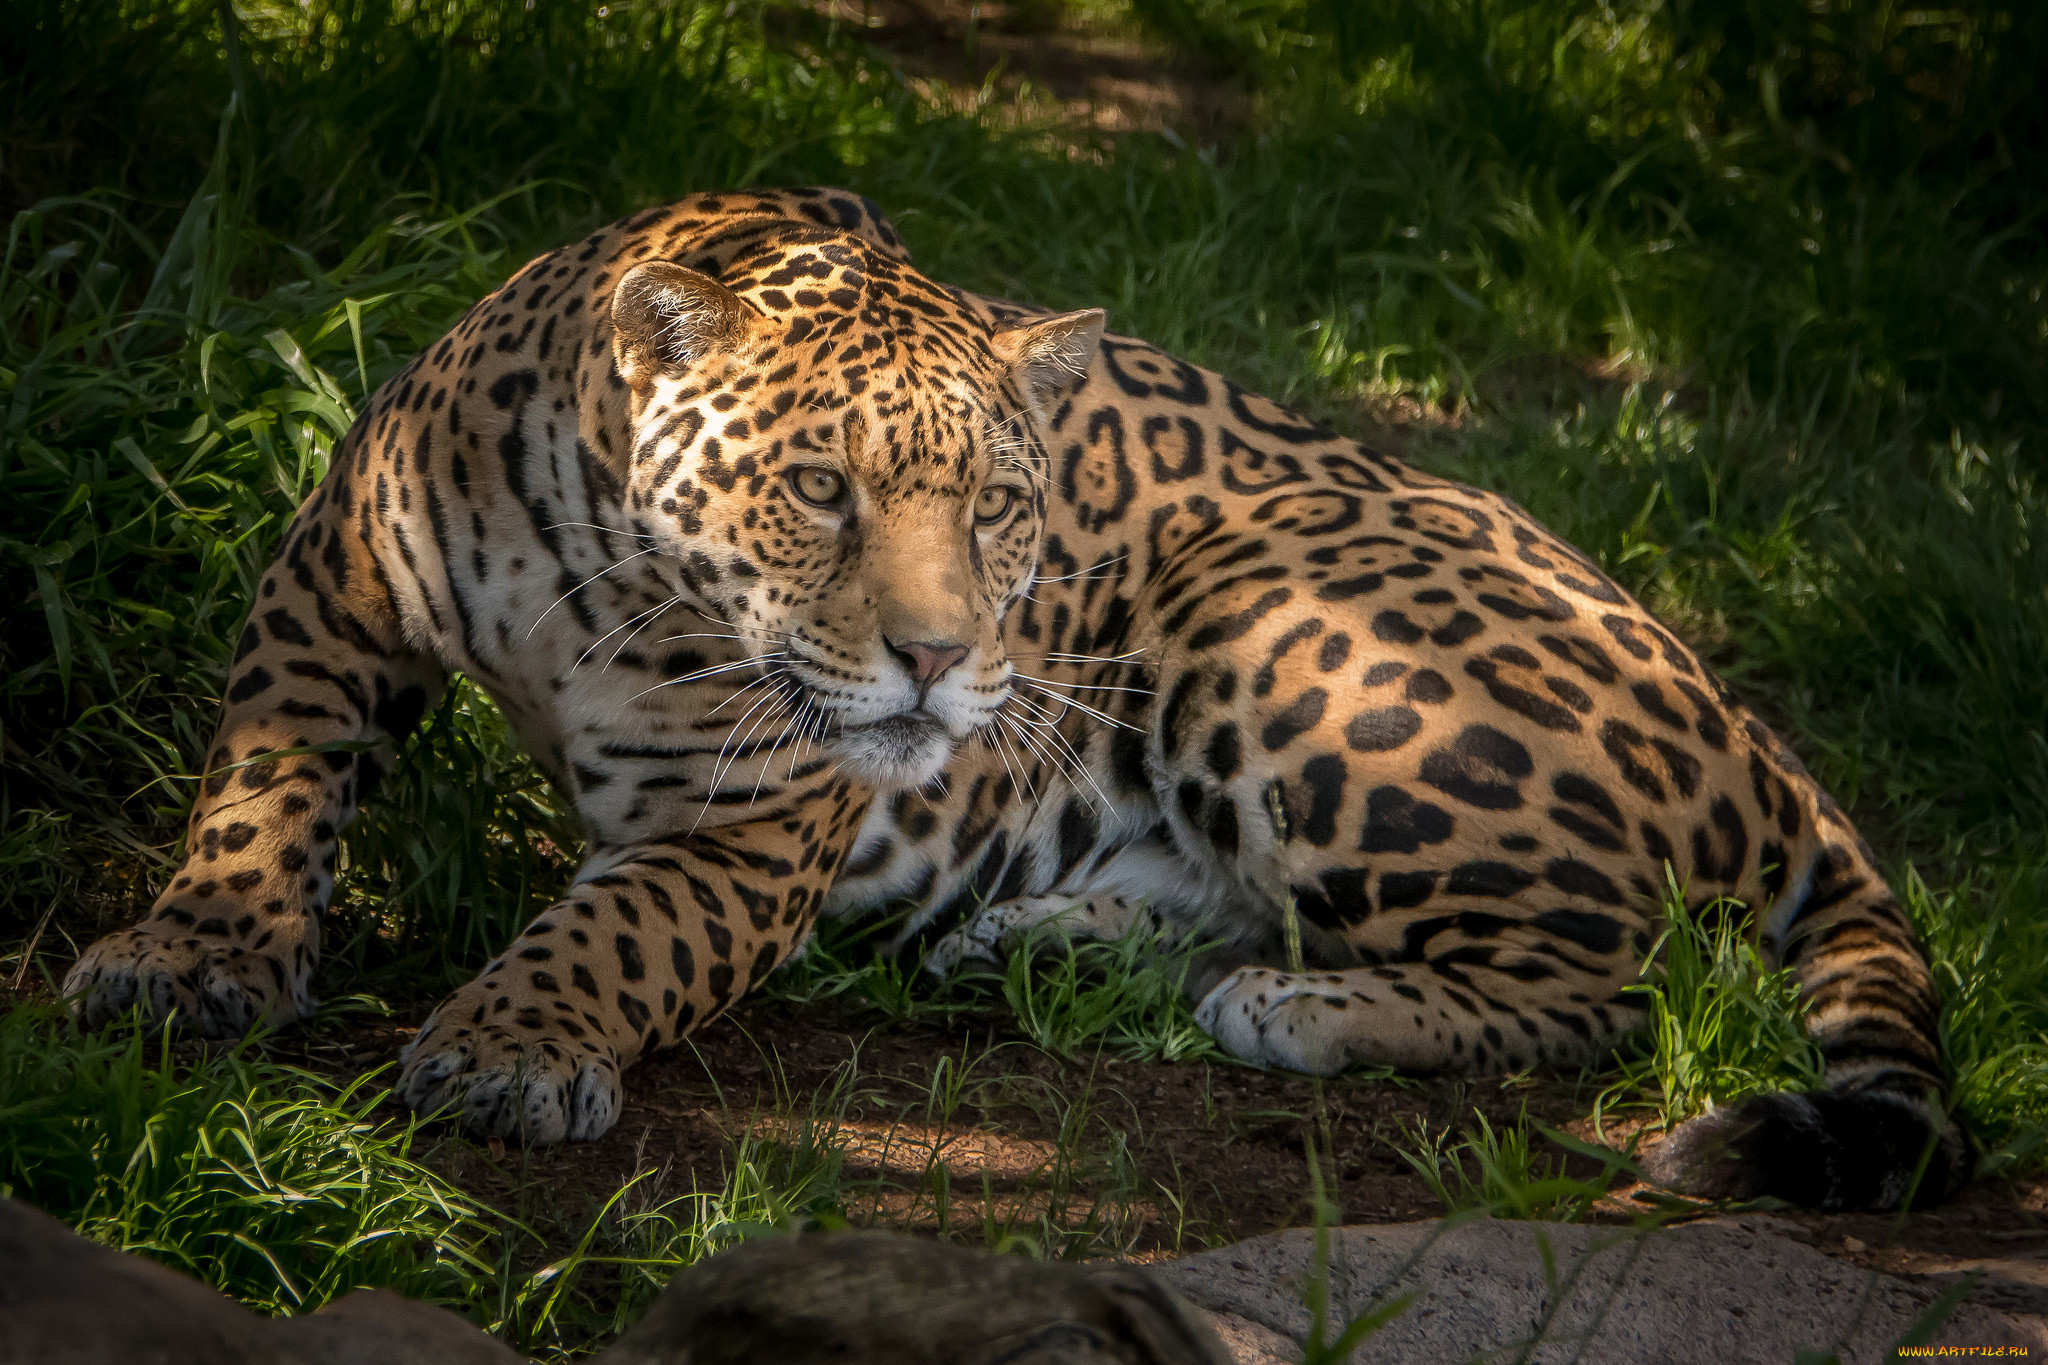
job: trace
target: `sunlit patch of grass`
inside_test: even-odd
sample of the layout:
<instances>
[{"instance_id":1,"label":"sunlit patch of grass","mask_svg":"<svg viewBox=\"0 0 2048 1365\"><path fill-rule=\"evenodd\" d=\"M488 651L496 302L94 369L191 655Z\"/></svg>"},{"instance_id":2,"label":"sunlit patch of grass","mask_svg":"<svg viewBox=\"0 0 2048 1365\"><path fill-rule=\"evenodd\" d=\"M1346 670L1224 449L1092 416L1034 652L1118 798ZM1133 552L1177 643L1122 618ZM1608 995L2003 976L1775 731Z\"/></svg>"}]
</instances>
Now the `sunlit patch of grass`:
<instances>
[{"instance_id":1,"label":"sunlit patch of grass","mask_svg":"<svg viewBox=\"0 0 2048 1365\"><path fill-rule=\"evenodd\" d=\"M1073 1260L1130 1253L1148 1232L1168 1249L1179 1250L1194 1230L1184 1192L1147 1178L1141 1160L1142 1135L1118 1119L1118 1092L1095 1070L1080 1082L1003 1075L1000 1058L992 1058L991 1072L971 1096L976 1106L997 1114L1005 1108L1030 1110L1037 1127L1050 1133L1043 1156L1031 1170L1002 1190L985 1175L962 1190L965 1218L956 1217L954 1238L1037 1257Z\"/></svg>"},{"instance_id":2,"label":"sunlit patch of grass","mask_svg":"<svg viewBox=\"0 0 2048 1365\"><path fill-rule=\"evenodd\" d=\"M173 1058L167 1040L145 1030L81 1034L49 1007L22 1007L0 1016L0 1192L39 1207L105 1245L150 1256L269 1313L310 1311L357 1287L390 1287L420 1298L461 1304L470 1278L490 1273L485 1254L499 1231L488 1211L419 1164L415 1126L388 1123L374 1113L385 1093L375 1074L341 1085L234 1050L210 1052L183 1066Z\"/></svg>"},{"instance_id":3,"label":"sunlit patch of grass","mask_svg":"<svg viewBox=\"0 0 2048 1365\"><path fill-rule=\"evenodd\" d=\"M1800 989L1791 972L1774 968L1752 942L1748 907L1724 898L1689 907L1682 887L1668 884L1663 909L1665 927L1644 970L1644 981L1629 988L1645 1006L1645 1035L1636 1054L1623 1056L1619 1078L1603 1096L1603 1103L1627 1096L1650 1097L1669 1126L1715 1106L1762 1091L1820 1088L1823 1070L1818 1049L1806 1032Z\"/></svg>"},{"instance_id":4,"label":"sunlit patch of grass","mask_svg":"<svg viewBox=\"0 0 2048 1365\"><path fill-rule=\"evenodd\" d=\"M632 1325L677 1271L751 1236L849 1226L842 1208L852 1197L846 1154L848 1114L861 1095L858 1069L842 1068L831 1087L800 1099L781 1087L773 1116L752 1115L737 1134L718 1184L678 1193L668 1168L646 1168L611 1194L583 1225L569 1251L524 1274L499 1273L494 1332L542 1360L571 1359Z\"/></svg>"}]
</instances>

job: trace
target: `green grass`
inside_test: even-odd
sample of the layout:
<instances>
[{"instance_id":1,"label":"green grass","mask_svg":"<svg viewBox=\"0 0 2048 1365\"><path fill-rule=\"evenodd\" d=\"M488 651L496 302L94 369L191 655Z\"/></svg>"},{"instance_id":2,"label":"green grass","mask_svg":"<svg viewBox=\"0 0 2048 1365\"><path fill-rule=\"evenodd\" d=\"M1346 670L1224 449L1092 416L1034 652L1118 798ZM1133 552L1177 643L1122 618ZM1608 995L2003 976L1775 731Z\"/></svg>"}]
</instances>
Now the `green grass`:
<instances>
[{"instance_id":1,"label":"green grass","mask_svg":"<svg viewBox=\"0 0 2048 1365\"><path fill-rule=\"evenodd\" d=\"M1636 990L1644 994L1648 1018L1641 1038L1622 1051L1597 1108L1648 1106L1667 1127L1716 1106L1765 1090L1820 1087L1823 1070L1818 1052L1805 1031L1797 987L1789 972L1772 970L1745 935L1749 911L1738 902L1717 901L1689 910L1681 887L1670 886L1663 907L1667 926ZM2036 1164L2048 1131L2048 1054L2040 1044L2048 1019L2048 920L2041 915L2039 861L2022 855L2018 877L1983 869L1942 894L1934 893L1911 863L1901 879L1906 907L1924 937L1944 999L1943 1043L1957 1079L1952 1106L1986 1148L1982 1174L2004 1174Z\"/></svg>"},{"instance_id":2,"label":"green grass","mask_svg":"<svg viewBox=\"0 0 2048 1365\"><path fill-rule=\"evenodd\" d=\"M1010 949L1004 963L1001 990L1017 1031L1047 1052L1068 1058L1099 1046L1129 1060L1176 1062L1221 1058L1225 1055L1197 1025L1184 987L1195 945L1170 945L1142 929L1112 942L1073 940L1051 926Z\"/></svg>"},{"instance_id":3,"label":"green grass","mask_svg":"<svg viewBox=\"0 0 2048 1365\"><path fill-rule=\"evenodd\" d=\"M1053 925L1034 930L1008 949L1000 968L969 961L939 982L912 957L880 951L898 925L888 917L822 922L801 958L769 979L765 994L799 1004L835 999L854 1004L859 1013L884 1021L956 1022L968 1018L1001 1016L1014 1034L1056 1058L1073 1059L1104 1055L1123 1060L1176 1062L1223 1058L1224 1054L1198 1026L1183 986L1200 943L1172 943L1143 928L1116 941L1071 939Z\"/></svg>"},{"instance_id":4,"label":"green grass","mask_svg":"<svg viewBox=\"0 0 2048 1365\"><path fill-rule=\"evenodd\" d=\"M570 1233L572 1244L534 1269L520 1271L514 1254L503 1255L495 1276L478 1285L494 1295L486 1324L515 1347L544 1360L572 1358L631 1327L677 1271L751 1236L847 1226L842 1207L853 1198L841 1128L864 1090L857 1067L840 1070L831 1087L801 1098L779 1086L773 1113L744 1115L718 1183L677 1192L667 1168L645 1168L590 1211L528 1209L519 1226L539 1225Z\"/></svg>"},{"instance_id":5,"label":"green grass","mask_svg":"<svg viewBox=\"0 0 2048 1365\"><path fill-rule=\"evenodd\" d=\"M528 256L631 209L697 188L834 181L876 196L934 277L1059 307L1108 306L1113 322L1438 470L1504 490L1594 556L1702 648L1854 810L1931 945L1961 1109L2002 1171L2038 1169L2048 1120L2048 544L2040 470L2048 403L2048 257L2040 242L2048 15L1986 0L1926 12L1879 0L1788 6L1534 0L1100 0L1035 8L1155 37L1201 79L1242 93L1244 115L1204 146L1182 129L1107 138L1032 112L927 99L858 34L794 3L566 5L243 0L228 31L213 0L31 0L0 8L0 219L0 981L34 991L97 932L136 915L177 860L189 788L255 574L366 394ZM417 1010L549 899L577 852L573 822L477 692L458 687L348 839L320 994L365 991ZM859 938L826 942L776 989L860 999L882 1021L1004 1016L1057 1053L1191 1056L1201 1051L1160 979L1101 944L948 989L865 955ZM1679 926L1664 968L1660 1027L1618 1096L1668 1111L1799 1077L1801 1051L1757 1013L1777 989L1733 945ZM403 1135L351 1118L369 1098L241 1060L166 1071L135 1055L122 1082L186 1115L221 1097L220 1121L177 1118L163 1168L209 1199L237 1199L194 1154L232 1130L293 1151L405 1154ZM55 1068L10 1060L9 1092L106 1131L100 1162L133 1148L108 1053ZM634 1191L604 1215L605 1256L704 1221ZM234 1291L279 1308L333 1283L248 1253ZM519 1275L505 1260L479 1319L556 1343ZM155 1254L192 1257L201 1232L174 1219ZM608 1295L631 1279L625 1264L590 1272Z\"/></svg>"},{"instance_id":6,"label":"green grass","mask_svg":"<svg viewBox=\"0 0 2048 1365\"><path fill-rule=\"evenodd\" d=\"M1454 1142L1448 1132L1417 1123L1396 1150L1403 1160L1419 1175L1448 1214L1473 1214L1526 1221L1579 1222L1612 1188L1628 1161L1619 1154L1571 1142L1564 1150L1584 1155L1598 1153L1599 1171L1588 1175L1570 1173L1564 1153L1541 1146L1527 1119L1497 1129L1481 1115L1476 1126ZM1560 1139L1546 1130L1542 1135L1554 1147Z\"/></svg>"},{"instance_id":7,"label":"green grass","mask_svg":"<svg viewBox=\"0 0 2048 1365\"><path fill-rule=\"evenodd\" d=\"M459 1304L471 1278L490 1269L480 1256L496 1233L485 1210L418 1162L416 1129L373 1113L386 1090L378 1073L341 1085L233 1049L179 1066L167 1041L145 1030L80 1036L42 1005L0 1014L0 1194L26 1200L106 1245L152 1256L267 1313L310 1311L355 1288L387 1286L419 1298Z\"/></svg>"},{"instance_id":8,"label":"green grass","mask_svg":"<svg viewBox=\"0 0 2048 1365\"><path fill-rule=\"evenodd\" d=\"M1750 911L1738 901L1717 900L1689 910L1681 887L1669 885L1663 907L1666 927L1644 980L1632 989L1644 996L1648 1020L1638 1056L1624 1056L1608 1097L1652 1095L1666 1124L1674 1124L1710 1108L1767 1090L1822 1088L1824 1070L1818 1048L1806 1032L1798 985L1789 971L1772 970L1748 936Z\"/></svg>"}]
</instances>

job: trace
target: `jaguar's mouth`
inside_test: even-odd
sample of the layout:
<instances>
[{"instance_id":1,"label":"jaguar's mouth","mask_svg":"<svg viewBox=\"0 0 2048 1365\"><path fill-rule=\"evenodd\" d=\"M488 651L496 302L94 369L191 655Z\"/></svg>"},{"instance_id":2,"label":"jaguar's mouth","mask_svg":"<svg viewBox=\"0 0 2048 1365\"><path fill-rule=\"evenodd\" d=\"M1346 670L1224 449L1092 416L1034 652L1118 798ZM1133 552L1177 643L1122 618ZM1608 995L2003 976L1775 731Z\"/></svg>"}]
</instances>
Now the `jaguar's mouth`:
<instances>
[{"instance_id":1,"label":"jaguar's mouth","mask_svg":"<svg viewBox=\"0 0 2048 1365\"><path fill-rule=\"evenodd\" d=\"M932 713L919 709L891 715L867 724L842 726L833 737L832 745L842 769L852 776L886 790L919 786L937 776L951 755L955 742L946 725Z\"/></svg>"}]
</instances>

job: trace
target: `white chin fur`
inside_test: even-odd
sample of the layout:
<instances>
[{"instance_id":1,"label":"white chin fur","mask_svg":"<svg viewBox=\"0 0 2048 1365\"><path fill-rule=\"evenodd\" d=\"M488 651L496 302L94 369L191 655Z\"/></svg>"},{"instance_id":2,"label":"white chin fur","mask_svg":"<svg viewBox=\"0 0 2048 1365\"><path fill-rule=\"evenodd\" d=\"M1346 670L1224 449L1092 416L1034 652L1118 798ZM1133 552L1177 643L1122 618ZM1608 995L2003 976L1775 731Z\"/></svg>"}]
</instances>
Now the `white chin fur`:
<instances>
[{"instance_id":1,"label":"white chin fur","mask_svg":"<svg viewBox=\"0 0 2048 1365\"><path fill-rule=\"evenodd\" d=\"M937 724L894 717L875 724L841 731L831 743L841 771L878 789L891 790L920 787L942 773L954 750L954 740Z\"/></svg>"}]
</instances>

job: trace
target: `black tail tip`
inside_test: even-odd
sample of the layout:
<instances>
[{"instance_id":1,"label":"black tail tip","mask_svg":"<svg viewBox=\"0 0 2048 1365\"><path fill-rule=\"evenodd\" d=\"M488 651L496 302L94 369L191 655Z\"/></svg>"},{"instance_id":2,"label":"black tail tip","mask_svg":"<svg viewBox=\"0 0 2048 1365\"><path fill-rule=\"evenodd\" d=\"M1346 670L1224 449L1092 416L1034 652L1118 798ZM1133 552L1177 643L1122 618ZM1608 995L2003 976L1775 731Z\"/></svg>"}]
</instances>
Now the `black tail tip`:
<instances>
[{"instance_id":1,"label":"black tail tip","mask_svg":"<svg viewBox=\"0 0 2048 1365\"><path fill-rule=\"evenodd\" d=\"M1825 1211L1924 1208L1947 1200L1968 1183L1975 1165L1975 1149L1964 1129L1919 1098L1883 1091L1842 1094L1821 1091L1761 1094L1685 1122L1643 1157L1642 1169L1655 1182L1695 1197L1744 1200L1768 1197Z\"/></svg>"}]
</instances>

